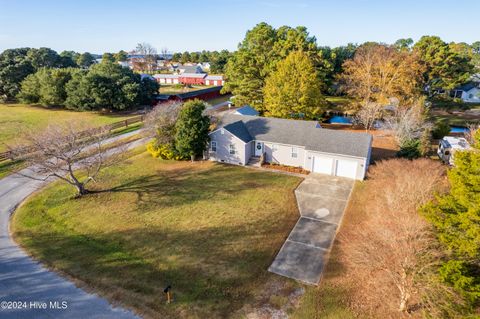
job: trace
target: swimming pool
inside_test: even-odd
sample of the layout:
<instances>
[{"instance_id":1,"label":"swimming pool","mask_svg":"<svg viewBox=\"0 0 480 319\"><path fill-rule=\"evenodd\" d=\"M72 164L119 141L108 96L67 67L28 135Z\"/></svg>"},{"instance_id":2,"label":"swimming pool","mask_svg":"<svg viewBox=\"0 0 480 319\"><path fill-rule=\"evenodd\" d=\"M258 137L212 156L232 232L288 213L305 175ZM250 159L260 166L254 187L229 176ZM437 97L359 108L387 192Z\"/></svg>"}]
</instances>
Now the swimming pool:
<instances>
[{"instance_id":1,"label":"swimming pool","mask_svg":"<svg viewBox=\"0 0 480 319\"><path fill-rule=\"evenodd\" d=\"M352 124L352 120L350 117L342 116L332 116L328 121L327 119L327 123L334 124Z\"/></svg>"},{"instance_id":2,"label":"swimming pool","mask_svg":"<svg viewBox=\"0 0 480 319\"><path fill-rule=\"evenodd\" d=\"M458 126L451 126L450 133L465 133L469 131L470 130L466 127Z\"/></svg>"}]
</instances>

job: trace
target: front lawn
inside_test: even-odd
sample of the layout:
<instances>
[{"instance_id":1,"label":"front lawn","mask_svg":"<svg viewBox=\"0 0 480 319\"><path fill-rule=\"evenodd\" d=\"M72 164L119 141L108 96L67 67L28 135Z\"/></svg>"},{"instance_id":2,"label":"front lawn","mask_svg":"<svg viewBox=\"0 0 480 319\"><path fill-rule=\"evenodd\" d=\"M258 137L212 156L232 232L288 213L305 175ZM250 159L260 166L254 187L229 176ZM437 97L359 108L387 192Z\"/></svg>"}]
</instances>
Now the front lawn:
<instances>
[{"instance_id":1,"label":"front lawn","mask_svg":"<svg viewBox=\"0 0 480 319\"><path fill-rule=\"evenodd\" d=\"M4 151L6 147L5 143L12 143L13 139L18 137L27 129L41 130L47 127L48 123L58 123L72 121L84 121L96 126L100 126L123 120L131 116L102 115L94 112L78 112L61 109L56 109L20 104L0 104L0 152Z\"/></svg>"},{"instance_id":2,"label":"front lawn","mask_svg":"<svg viewBox=\"0 0 480 319\"><path fill-rule=\"evenodd\" d=\"M252 309L263 305L276 292L268 293L268 297L260 298L273 283L284 287L294 282L266 271L299 216L292 190L300 183L300 178L208 162L176 162L153 159L150 155L143 153L130 158L126 163L107 169L96 188L109 191L93 193L79 199L73 199L73 190L58 181L30 198L13 216L12 229L15 238L29 253L49 266L76 278L112 300L116 300L148 317L195 318L242 317ZM172 285L175 302L166 306L163 290L168 284ZM280 296L271 300L284 299Z\"/></svg>"}]
</instances>

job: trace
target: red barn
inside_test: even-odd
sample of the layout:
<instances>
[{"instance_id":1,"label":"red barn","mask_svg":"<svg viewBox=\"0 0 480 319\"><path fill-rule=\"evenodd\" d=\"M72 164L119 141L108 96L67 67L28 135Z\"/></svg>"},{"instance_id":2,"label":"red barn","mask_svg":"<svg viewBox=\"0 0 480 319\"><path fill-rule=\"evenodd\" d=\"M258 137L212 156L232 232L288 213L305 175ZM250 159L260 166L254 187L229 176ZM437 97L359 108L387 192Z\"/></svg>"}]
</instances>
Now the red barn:
<instances>
[{"instance_id":1,"label":"red barn","mask_svg":"<svg viewBox=\"0 0 480 319\"><path fill-rule=\"evenodd\" d=\"M205 85L205 77L208 76L204 73L184 73L179 75L179 82L183 84L192 85Z\"/></svg>"}]
</instances>

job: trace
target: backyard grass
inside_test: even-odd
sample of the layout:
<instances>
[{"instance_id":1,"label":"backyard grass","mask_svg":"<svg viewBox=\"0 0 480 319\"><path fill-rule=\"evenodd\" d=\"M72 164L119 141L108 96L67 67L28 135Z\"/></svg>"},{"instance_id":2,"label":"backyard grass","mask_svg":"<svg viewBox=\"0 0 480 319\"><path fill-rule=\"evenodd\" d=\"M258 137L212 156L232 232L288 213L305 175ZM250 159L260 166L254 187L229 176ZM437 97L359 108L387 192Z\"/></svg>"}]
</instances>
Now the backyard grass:
<instances>
[{"instance_id":1,"label":"backyard grass","mask_svg":"<svg viewBox=\"0 0 480 319\"><path fill-rule=\"evenodd\" d=\"M207 103L213 106L221 103L229 101L232 95L230 94L226 94L215 98L210 99L206 101Z\"/></svg>"},{"instance_id":2,"label":"backyard grass","mask_svg":"<svg viewBox=\"0 0 480 319\"><path fill-rule=\"evenodd\" d=\"M329 104L328 109L331 111L345 112L351 110L353 101L355 99L344 96L326 96L325 98Z\"/></svg>"},{"instance_id":3,"label":"backyard grass","mask_svg":"<svg viewBox=\"0 0 480 319\"><path fill-rule=\"evenodd\" d=\"M98 191L81 198L73 198L74 192L69 186L56 182L32 197L18 209L13 218L12 231L16 240L38 260L79 280L108 298L119 302L147 317L206 318L245 317L244 310L263 306L265 302L278 303L286 298L267 291L273 283L281 285L296 285L293 281L268 273L267 269L298 217L293 191L301 179L296 177L207 162L178 162L157 160L142 152L122 164L106 170L96 187ZM166 306L163 289L171 284L175 303Z\"/></svg>"},{"instance_id":4,"label":"backyard grass","mask_svg":"<svg viewBox=\"0 0 480 319\"><path fill-rule=\"evenodd\" d=\"M77 112L60 109L50 109L39 106L35 106L19 104L0 104L0 152L6 150L6 143L12 143L14 138L21 137L22 132L32 129L37 130L42 130L50 123L58 123L72 121L85 121L92 125L99 126L105 125L125 119L132 116L104 115L92 112Z\"/></svg>"}]
</instances>

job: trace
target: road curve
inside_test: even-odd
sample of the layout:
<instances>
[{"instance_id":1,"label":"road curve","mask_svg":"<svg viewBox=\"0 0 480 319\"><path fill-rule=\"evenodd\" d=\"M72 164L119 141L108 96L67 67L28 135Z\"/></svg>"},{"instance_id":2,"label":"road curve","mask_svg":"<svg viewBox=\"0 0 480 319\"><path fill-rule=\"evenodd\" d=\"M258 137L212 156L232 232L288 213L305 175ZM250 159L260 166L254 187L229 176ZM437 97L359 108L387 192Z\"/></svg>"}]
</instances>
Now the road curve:
<instances>
[{"instance_id":1,"label":"road curve","mask_svg":"<svg viewBox=\"0 0 480 319\"><path fill-rule=\"evenodd\" d=\"M117 318L121 319L140 318L133 313L122 308L111 306L107 300L78 288L70 281L47 269L38 262L31 259L11 238L9 232L9 220L16 207L28 196L50 181L44 182L30 179L26 177L16 174L0 179L0 318L13 318L17 319L44 318ZM137 133L136 131L104 141L111 142ZM139 140L129 144L128 148L139 146L144 140ZM28 168L21 172L27 174L33 172Z\"/></svg>"}]
</instances>

